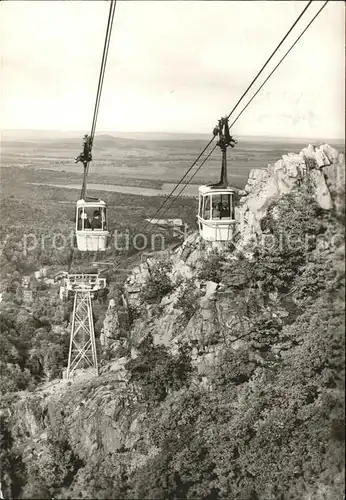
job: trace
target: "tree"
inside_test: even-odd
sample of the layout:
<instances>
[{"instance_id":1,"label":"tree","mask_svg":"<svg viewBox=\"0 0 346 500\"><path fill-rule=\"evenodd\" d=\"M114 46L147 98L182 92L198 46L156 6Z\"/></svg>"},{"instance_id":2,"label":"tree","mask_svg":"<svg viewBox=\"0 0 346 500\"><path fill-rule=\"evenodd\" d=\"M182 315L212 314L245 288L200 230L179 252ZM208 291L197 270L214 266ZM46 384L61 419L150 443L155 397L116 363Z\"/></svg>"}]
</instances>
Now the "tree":
<instances>
[{"instance_id":1,"label":"tree","mask_svg":"<svg viewBox=\"0 0 346 500\"><path fill-rule=\"evenodd\" d=\"M205 257L201 259L199 263L198 278L201 279L218 283L222 282L223 275L222 270L222 266L225 260L224 255L220 254L218 251L214 250L214 251L210 253Z\"/></svg>"},{"instance_id":2,"label":"tree","mask_svg":"<svg viewBox=\"0 0 346 500\"><path fill-rule=\"evenodd\" d=\"M195 285L194 280L187 280L182 284L181 288L176 305L176 307L183 310L185 320L189 321L193 315L194 315L198 308L199 292Z\"/></svg>"},{"instance_id":3,"label":"tree","mask_svg":"<svg viewBox=\"0 0 346 500\"><path fill-rule=\"evenodd\" d=\"M78 469L84 465L73 453L67 441L55 438L52 434L49 434L48 439L46 443L38 455L28 458L25 463L27 479L27 482L22 494L23 498L50 498L58 493L63 485L68 486L71 484Z\"/></svg>"},{"instance_id":4,"label":"tree","mask_svg":"<svg viewBox=\"0 0 346 500\"><path fill-rule=\"evenodd\" d=\"M163 345L154 346L151 334L141 344L139 350L140 353L138 357L129 361L126 366L131 375L131 381L139 385L143 395L144 400L154 404L165 399L170 392L178 390L188 382L192 372L192 367L190 362L189 349L185 346L180 346L178 356L171 355Z\"/></svg>"},{"instance_id":5,"label":"tree","mask_svg":"<svg viewBox=\"0 0 346 500\"><path fill-rule=\"evenodd\" d=\"M150 274L141 292L141 299L145 302L150 304L159 303L163 297L170 293L173 289L173 284L169 276L170 271L172 270L172 266L170 262L158 260L153 267L150 268Z\"/></svg>"}]
</instances>

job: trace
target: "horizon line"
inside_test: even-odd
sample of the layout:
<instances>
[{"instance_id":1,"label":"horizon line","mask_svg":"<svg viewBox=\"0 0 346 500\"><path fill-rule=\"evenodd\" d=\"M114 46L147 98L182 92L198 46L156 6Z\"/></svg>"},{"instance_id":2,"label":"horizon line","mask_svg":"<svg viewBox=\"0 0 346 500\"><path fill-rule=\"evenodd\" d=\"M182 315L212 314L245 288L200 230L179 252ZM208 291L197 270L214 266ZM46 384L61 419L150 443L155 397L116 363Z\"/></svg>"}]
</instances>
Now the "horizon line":
<instances>
[{"instance_id":1,"label":"horizon line","mask_svg":"<svg viewBox=\"0 0 346 500\"><path fill-rule=\"evenodd\" d=\"M135 130L137 131L122 130L100 129L95 135L95 136L107 134L143 134L172 135L211 136L211 133L206 132L176 131L145 131ZM235 134L236 136L241 137L281 139L300 140L322 140L345 141L345 136L341 137L330 137L322 136L324 137L294 136L288 136L265 134ZM87 133L82 129L76 129L66 130L57 128L55 129L45 129L35 128L31 129L21 128L0 128L0 134L8 132L43 133L53 133L55 132L67 134L71 133L76 134L82 134Z\"/></svg>"}]
</instances>

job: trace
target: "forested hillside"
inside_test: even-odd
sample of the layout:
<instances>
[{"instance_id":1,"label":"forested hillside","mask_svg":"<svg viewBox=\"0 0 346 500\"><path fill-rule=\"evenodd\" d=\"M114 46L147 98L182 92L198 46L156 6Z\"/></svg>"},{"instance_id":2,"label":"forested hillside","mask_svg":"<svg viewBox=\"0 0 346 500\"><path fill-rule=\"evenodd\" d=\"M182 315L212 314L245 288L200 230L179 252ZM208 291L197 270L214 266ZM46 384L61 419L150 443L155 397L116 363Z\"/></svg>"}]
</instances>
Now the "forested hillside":
<instances>
[{"instance_id":1,"label":"forested hillside","mask_svg":"<svg viewBox=\"0 0 346 500\"><path fill-rule=\"evenodd\" d=\"M28 320L5 311L1 313L6 350L5 370L10 370L1 389L8 394L2 402L2 487L5 498L196 499L272 500L340 500L344 497L344 257L344 203L327 210L317 202L314 184L308 177L271 204L261 222L262 238L240 248L235 245L212 250L193 233L176 255L151 259L111 292L114 303L108 308L102 330L103 344L101 375L97 378L60 383L50 392L39 387L32 391L45 350L63 359L66 353L61 334L53 349L38 341L44 328L54 340L54 330L45 323L66 321L64 308L52 302L47 314L37 308L29 321L37 356L21 355L19 348L29 335ZM121 293L128 297L127 321L119 299ZM15 373L22 392L11 392ZM101 296L96 302L105 309Z\"/></svg>"}]
</instances>

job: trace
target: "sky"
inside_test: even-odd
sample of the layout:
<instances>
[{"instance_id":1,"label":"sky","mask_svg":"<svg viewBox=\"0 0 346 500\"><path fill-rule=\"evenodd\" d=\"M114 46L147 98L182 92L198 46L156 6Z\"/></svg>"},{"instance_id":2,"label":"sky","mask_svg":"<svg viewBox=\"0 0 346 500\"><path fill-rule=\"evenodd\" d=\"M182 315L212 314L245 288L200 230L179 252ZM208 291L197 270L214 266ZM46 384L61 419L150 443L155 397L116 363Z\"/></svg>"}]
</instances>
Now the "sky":
<instances>
[{"instance_id":1,"label":"sky","mask_svg":"<svg viewBox=\"0 0 346 500\"><path fill-rule=\"evenodd\" d=\"M307 3L302 1L176 1L118 0L117 4L96 132L114 130L133 132L174 132L211 133L219 118L228 113ZM0 2L0 51L1 55L0 78L0 129L78 130L89 131L91 125L109 7L109 2L101 0L89 1L11 1ZM345 95L344 38L345 8L343 2L335 0L329 3L237 122L232 131L236 135L257 135L295 137L344 138ZM315 0L298 26L254 88L249 98L323 3Z\"/></svg>"}]
</instances>

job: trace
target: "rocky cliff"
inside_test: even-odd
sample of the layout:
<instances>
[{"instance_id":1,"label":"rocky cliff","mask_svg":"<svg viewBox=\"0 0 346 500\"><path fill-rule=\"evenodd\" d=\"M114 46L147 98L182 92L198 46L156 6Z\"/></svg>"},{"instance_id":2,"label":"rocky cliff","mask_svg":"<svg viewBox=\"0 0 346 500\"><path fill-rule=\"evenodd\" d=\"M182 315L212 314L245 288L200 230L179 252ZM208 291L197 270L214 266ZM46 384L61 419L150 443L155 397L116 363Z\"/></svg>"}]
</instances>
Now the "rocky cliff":
<instances>
[{"instance_id":1,"label":"rocky cliff","mask_svg":"<svg viewBox=\"0 0 346 500\"><path fill-rule=\"evenodd\" d=\"M265 217L269 208L279 199L301 185L310 186L313 197L322 209L340 211L344 199L345 171L345 159L344 154L325 144L317 147L309 145L298 154L292 153L284 156L274 164L262 169L255 169L250 172L248 181L241 195L239 207L236 211L238 223L238 228L234 238L235 251L231 254L226 255L226 259L235 259L238 253L249 247L252 241L257 240L262 236L261 222ZM167 251L165 258L173 264L169 274L175 289L161 300L161 315L152 314L158 306L146 306L146 323L143 329L143 314L132 330L133 339L139 339L149 331L154 335L155 342L167 344L179 334L190 339L192 329L196 338L203 339L207 335L211 339L218 335L227 313L222 313L223 295L218 295L216 309L214 293L213 299L209 297L207 284L198 279L200 261L216 248L223 249L224 245L217 245L204 242L198 233L191 233L174 253ZM150 276L152 269L159 264L156 258L149 258L133 269L125 284L125 294L129 307L136 309L141 307L140 295ZM200 305L198 315L193 318L193 326L186 326L186 333L181 333L181 321L182 311L175 306L187 280L193 280L194 286L198 291ZM107 335L117 338L119 330L119 321L117 313L111 306L106 318L105 331L110 331L106 324L111 320L113 333ZM222 289L222 284L215 287Z\"/></svg>"},{"instance_id":2,"label":"rocky cliff","mask_svg":"<svg viewBox=\"0 0 346 500\"><path fill-rule=\"evenodd\" d=\"M317 146L309 145L298 154L292 153L285 155L273 165L269 165L264 169L253 169L250 173L248 181L244 189L241 193L240 206L237 214L241 243L246 244L253 236L261 233L261 221L265 216L269 207L282 196L289 193L296 185L310 183L313 191L314 198L323 209L329 210L333 208L340 209L343 202L345 181L345 156L328 145L328 144Z\"/></svg>"},{"instance_id":3,"label":"rocky cliff","mask_svg":"<svg viewBox=\"0 0 346 500\"><path fill-rule=\"evenodd\" d=\"M322 251L315 246L307 249L253 249L248 256L249 242L271 228L294 232L317 231L329 241L332 236L340 235L344 177L344 156L329 146L309 146L297 154L288 155L266 169L251 171L238 208L239 230L233 245L216 249L202 241L198 234L192 233L176 251L148 259L132 270L121 293L121 300L110 301L101 336L101 345L112 352L113 359L101 362L101 375L97 378L82 372L72 382L60 381L29 394L18 394L8 413L7 420L14 442L11 449L12 457L20 457L21 468L12 471L12 482L8 479L6 492L16 489L19 498L40 498L44 495L56 498L230 498L237 500L342 499L342 386L342 319L340 314L342 299L344 246L340 240ZM309 217L303 212L309 199Z\"/></svg>"}]
</instances>

